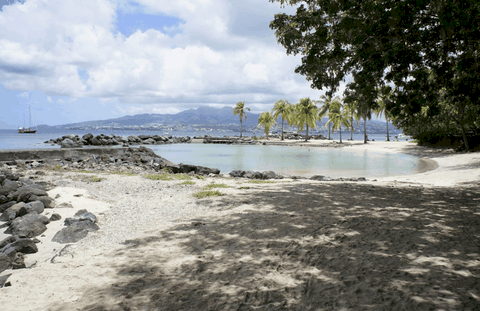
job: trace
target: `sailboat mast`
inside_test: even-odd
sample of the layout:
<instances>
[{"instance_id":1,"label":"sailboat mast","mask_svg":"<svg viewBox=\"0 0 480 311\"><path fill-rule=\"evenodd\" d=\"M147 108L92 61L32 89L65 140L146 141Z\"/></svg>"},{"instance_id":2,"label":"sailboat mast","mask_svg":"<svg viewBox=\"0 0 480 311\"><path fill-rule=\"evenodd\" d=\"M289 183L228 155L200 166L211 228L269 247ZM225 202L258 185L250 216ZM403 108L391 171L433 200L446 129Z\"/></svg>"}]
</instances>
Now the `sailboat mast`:
<instances>
[{"instance_id":1,"label":"sailboat mast","mask_svg":"<svg viewBox=\"0 0 480 311\"><path fill-rule=\"evenodd\" d=\"M29 104L29 130L31 127L31 107Z\"/></svg>"}]
</instances>

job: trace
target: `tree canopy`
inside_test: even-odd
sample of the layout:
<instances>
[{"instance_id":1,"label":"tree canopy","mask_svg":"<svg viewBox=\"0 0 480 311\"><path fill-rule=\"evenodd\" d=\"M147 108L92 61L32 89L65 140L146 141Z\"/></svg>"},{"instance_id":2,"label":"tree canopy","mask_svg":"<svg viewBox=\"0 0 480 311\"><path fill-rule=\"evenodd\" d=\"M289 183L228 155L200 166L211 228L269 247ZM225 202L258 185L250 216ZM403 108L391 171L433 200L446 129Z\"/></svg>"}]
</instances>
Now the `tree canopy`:
<instances>
[{"instance_id":1,"label":"tree canopy","mask_svg":"<svg viewBox=\"0 0 480 311\"><path fill-rule=\"evenodd\" d=\"M419 120L426 114L440 122L446 119L446 107L454 131L462 132L477 131L480 126L479 106L480 94L480 0L363 0L269 0L280 4L297 6L295 15L281 13L276 15L270 26L275 32L278 42L286 48L287 54L302 54L302 62L294 71L305 76L310 81L312 87L320 90L325 89L328 96L332 96L349 74L355 80L346 87L367 105L374 106L380 87L386 84L395 85L394 92L386 108L392 116L392 121L406 131L415 132ZM435 123L432 128L438 128L439 124Z\"/></svg>"}]
</instances>

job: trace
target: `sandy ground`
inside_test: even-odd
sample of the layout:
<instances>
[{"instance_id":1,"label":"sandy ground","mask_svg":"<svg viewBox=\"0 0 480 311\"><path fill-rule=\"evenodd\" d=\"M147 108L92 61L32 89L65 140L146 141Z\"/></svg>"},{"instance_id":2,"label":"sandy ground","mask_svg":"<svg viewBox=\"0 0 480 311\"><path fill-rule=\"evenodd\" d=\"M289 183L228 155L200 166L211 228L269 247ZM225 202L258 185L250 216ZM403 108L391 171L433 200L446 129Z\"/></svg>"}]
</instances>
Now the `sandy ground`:
<instances>
[{"instance_id":1,"label":"sandy ground","mask_svg":"<svg viewBox=\"0 0 480 311\"><path fill-rule=\"evenodd\" d=\"M367 148L381 152L403 152L424 158L418 174L387 177L360 183L280 180L267 183L250 183L246 180L223 178L192 179L194 185L182 185L183 180L155 181L139 176L126 176L99 173L49 172L41 179L57 186L49 193L53 197L60 193L57 203L69 202L75 207L51 210L66 218L82 207L98 215L100 230L77 243L65 246L49 241L62 223L52 224L39 244L40 253L27 257L29 269L6 271L1 275L11 273L12 286L0 289L0 310L476 310L480 309L480 159L479 153L462 153L422 148L406 142L372 142L366 145L349 143L346 148ZM211 183L224 184L230 188L217 188L224 196L197 199L192 195ZM91 182L92 175L104 178L101 182ZM311 141L310 147L326 143Z\"/></svg>"}]
</instances>

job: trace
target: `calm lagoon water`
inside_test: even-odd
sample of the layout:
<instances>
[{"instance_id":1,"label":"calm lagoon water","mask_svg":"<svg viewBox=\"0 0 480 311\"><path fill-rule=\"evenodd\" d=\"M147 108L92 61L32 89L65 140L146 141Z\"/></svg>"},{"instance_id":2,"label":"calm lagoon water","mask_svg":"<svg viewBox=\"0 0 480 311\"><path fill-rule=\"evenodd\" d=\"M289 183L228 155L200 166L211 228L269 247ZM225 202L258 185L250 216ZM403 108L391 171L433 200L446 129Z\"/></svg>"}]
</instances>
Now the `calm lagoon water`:
<instances>
[{"instance_id":1,"label":"calm lagoon water","mask_svg":"<svg viewBox=\"0 0 480 311\"><path fill-rule=\"evenodd\" d=\"M394 154L362 151L349 148L322 148L294 147L270 146L247 146L203 144L180 144L176 145L147 146L161 156L176 163L185 163L219 168L223 174L235 170L272 170L279 173L308 176L317 175L324 175L332 177L375 177L414 173L418 167L418 157L401 154ZM58 131L38 132L34 134L18 134L16 130L0 130L0 150L13 149L57 148L60 146L51 146L43 142L52 138L56 138L69 134L77 134L81 136L88 132L82 131ZM96 135L103 133L122 136L146 134L164 134L155 132L121 131L89 131ZM209 134L213 136L224 136L225 133L210 133L174 132L174 136L189 136ZM371 136L377 140L383 140L383 135ZM364 139L362 135L355 135L356 140Z\"/></svg>"},{"instance_id":2,"label":"calm lagoon water","mask_svg":"<svg viewBox=\"0 0 480 311\"><path fill-rule=\"evenodd\" d=\"M219 168L223 174L235 170L272 170L278 173L307 176L322 175L333 177L378 177L414 173L418 167L418 158L411 155L384 153L362 150L356 150L352 148L310 148L306 147L230 145L178 144L180 145L171 145L149 146L159 155L176 163L184 163Z\"/></svg>"}]
</instances>

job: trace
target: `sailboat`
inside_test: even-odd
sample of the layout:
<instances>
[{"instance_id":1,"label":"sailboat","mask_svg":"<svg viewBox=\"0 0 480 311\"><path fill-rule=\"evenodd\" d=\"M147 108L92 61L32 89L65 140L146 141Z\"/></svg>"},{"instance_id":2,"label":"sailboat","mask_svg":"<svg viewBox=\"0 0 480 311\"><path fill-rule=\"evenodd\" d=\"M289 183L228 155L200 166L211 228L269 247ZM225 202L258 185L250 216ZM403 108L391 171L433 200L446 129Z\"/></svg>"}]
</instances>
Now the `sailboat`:
<instances>
[{"instance_id":1,"label":"sailboat","mask_svg":"<svg viewBox=\"0 0 480 311\"><path fill-rule=\"evenodd\" d=\"M31 121L32 117L31 112L31 106L29 106L29 127L25 127L25 125L24 123L24 127L20 127L18 131L18 133L36 133L37 129L32 129L31 126ZM34 117L35 127L37 127L36 122Z\"/></svg>"}]
</instances>

